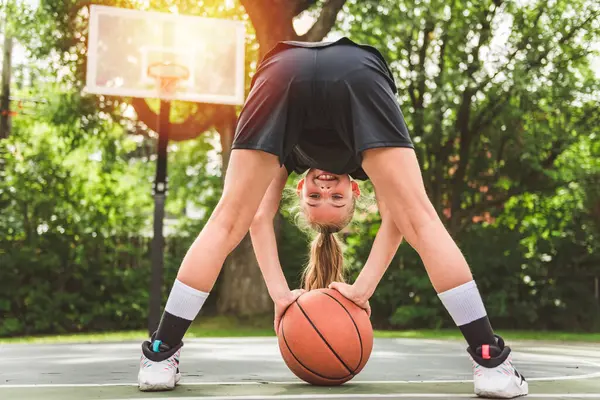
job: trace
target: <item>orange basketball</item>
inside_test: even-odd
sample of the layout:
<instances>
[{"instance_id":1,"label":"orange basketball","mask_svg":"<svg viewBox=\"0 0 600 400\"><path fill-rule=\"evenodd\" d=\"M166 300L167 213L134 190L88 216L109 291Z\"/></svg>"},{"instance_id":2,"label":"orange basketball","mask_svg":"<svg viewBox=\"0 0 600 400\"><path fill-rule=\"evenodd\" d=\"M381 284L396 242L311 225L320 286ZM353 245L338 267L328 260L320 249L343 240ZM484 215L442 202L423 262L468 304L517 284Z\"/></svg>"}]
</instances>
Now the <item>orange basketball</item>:
<instances>
[{"instance_id":1,"label":"orange basketball","mask_svg":"<svg viewBox=\"0 0 600 400\"><path fill-rule=\"evenodd\" d=\"M284 361L293 373L301 379L315 385L339 385L350 380L362 370L370 356L373 344L373 333L368 314L335 290L320 289L305 293L287 309L281 321L278 334L279 345Z\"/></svg>"}]
</instances>

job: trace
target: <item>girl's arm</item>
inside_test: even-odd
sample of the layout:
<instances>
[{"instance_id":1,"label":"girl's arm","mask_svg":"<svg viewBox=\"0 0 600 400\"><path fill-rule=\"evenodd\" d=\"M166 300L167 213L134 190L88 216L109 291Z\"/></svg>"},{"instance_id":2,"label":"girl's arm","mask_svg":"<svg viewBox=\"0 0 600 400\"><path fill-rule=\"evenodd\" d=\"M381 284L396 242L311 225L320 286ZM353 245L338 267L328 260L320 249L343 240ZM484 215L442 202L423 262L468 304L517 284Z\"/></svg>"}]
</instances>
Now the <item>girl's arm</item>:
<instances>
[{"instance_id":1,"label":"girl's arm","mask_svg":"<svg viewBox=\"0 0 600 400\"><path fill-rule=\"evenodd\" d=\"M382 222L375 239L370 253L366 263L354 284L363 299L368 300L373 294L376 288L390 264L400 245L404 237L389 214L388 210L384 203L378 199L378 206L382 218Z\"/></svg>"},{"instance_id":2,"label":"girl's arm","mask_svg":"<svg viewBox=\"0 0 600 400\"><path fill-rule=\"evenodd\" d=\"M277 175L272 181L265 194L254 218L250 230L251 238L255 254L270 295L276 304L279 301L287 298L290 294L290 290L282 270L279 259L273 221L278 211L283 189L284 189L288 175L285 167L282 167Z\"/></svg>"},{"instance_id":3,"label":"girl's arm","mask_svg":"<svg viewBox=\"0 0 600 400\"><path fill-rule=\"evenodd\" d=\"M399 247L404 237L392 219L387 208L383 202L378 198L378 205L382 220L381 226L378 231L368 258L361 272L353 285L348 285L339 283L335 283L329 286L339 291L346 297L353 301L358 305L368 310L368 300L372 295L387 269Z\"/></svg>"}]
</instances>

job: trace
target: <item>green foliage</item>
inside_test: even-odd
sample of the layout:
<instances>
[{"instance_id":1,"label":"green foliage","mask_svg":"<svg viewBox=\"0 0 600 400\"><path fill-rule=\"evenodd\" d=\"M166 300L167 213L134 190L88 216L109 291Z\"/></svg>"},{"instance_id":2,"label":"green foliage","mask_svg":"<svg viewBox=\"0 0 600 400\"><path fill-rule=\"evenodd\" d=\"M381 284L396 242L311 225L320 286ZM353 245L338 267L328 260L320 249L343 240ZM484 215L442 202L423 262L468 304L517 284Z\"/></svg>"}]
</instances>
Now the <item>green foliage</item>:
<instances>
[{"instance_id":1,"label":"green foliage","mask_svg":"<svg viewBox=\"0 0 600 400\"><path fill-rule=\"evenodd\" d=\"M100 112L84 98L73 92L50 86L45 92L35 94L49 99L48 105L38 109L36 118L19 117L13 120L13 130L9 139L0 142L0 232L0 307L3 317L0 326L0 336L39 333L140 328L144 325L147 312L149 275L149 252L152 217L151 186L155 166L147 157L156 143L140 135L131 136L107 114ZM204 224L220 193L220 177L209 169L206 154L214 150L208 137L171 149L171 174L174 185L167 207L170 216L178 219L167 238L165 291L171 284L182 257L194 236ZM192 220L185 217L185 208L192 205L198 209L201 218Z\"/></svg>"},{"instance_id":2,"label":"green foliage","mask_svg":"<svg viewBox=\"0 0 600 400\"><path fill-rule=\"evenodd\" d=\"M592 1L516 2L493 1L473 2L425 0L360 1L348 1L340 29L357 41L370 44L381 50L394 72L399 89L399 98L419 154L428 194L469 261L495 325L503 327L593 330L600 326L599 301L596 286L600 276L597 248L600 241L599 199L600 149L598 126L600 115L600 81L589 65L594 52L589 43L600 39L600 7ZM377 324L404 328L452 326L436 298L420 260L411 250L402 247L372 300ZM365 262L378 223L374 216L348 237L349 253L356 274Z\"/></svg>"},{"instance_id":3,"label":"green foliage","mask_svg":"<svg viewBox=\"0 0 600 400\"><path fill-rule=\"evenodd\" d=\"M2 335L22 333L49 332L115 327L119 324L134 326L131 322L140 318L134 315L145 307L147 296L138 284L147 266L140 258L145 251L144 244L131 235L144 224L143 215L150 205L148 196L130 196L143 176L143 168L127 168L127 162L120 156L131 144L131 139L124 138L121 131L108 123L99 121L94 129L102 132L104 136L88 136L88 141L77 147L69 133L73 125L65 120L66 125L54 126L45 121L16 120L11 138L1 143L4 163L0 185L0 231L5 232L0 239L2 309L5 317L0 329ZM137 265L129 266L134 259Z\"/></svg>"},{"instance_id":4,"label":"green foliage","mask_svg":"<svg viewBox=\"0 0 600 400\"><path fill-rule=\"evenodd\" d=\"M600 330L600 308L596 286L600 275L600 131L599 82L590 65L591 44L600 38L598 3L584 0L544 2L405 0L348 0L339 22L340 30L360 42L376 45L389 61L399 87L399 98L419 154L429 195L468 259L494 325L499 328L585 330ZM15 117L12 136L0 144L0 336L142 328L145 324L148 294L155 136L134 118L127 99L83 95L88 2L42 0L38 9L14 1L8 28L38 63L16 74L20 94L49 100L47 105L36 107L34 118ZM221 193L220 158L214 132L190 141L170 145L165 291L170 287L185 251L206 222ZM418 254L403 243L371 301L375 326L406 329L452 327L453 323L435 295ZM350 277L354 280L363 266L380 223L379 215L368 207L357 212L356 222L343 234ZM295 226L294 215L285 209L280 224L279 254L290 286L298 288L300 274L307 257L308 237ZM178 9L181 13L248 20L237 1L231 8L220 1L184 4L168 0L151 3L154 10ZM175 123L199 111L198 105L176 103L171 118ZM249 28L247 72L254 70L258 49L254 32ZM114 0L101 3L134 8L139 2ZM362 192L373 194L368 183ZM61 84L48 87L59 76Z\"/></svg>"}]
</instances>

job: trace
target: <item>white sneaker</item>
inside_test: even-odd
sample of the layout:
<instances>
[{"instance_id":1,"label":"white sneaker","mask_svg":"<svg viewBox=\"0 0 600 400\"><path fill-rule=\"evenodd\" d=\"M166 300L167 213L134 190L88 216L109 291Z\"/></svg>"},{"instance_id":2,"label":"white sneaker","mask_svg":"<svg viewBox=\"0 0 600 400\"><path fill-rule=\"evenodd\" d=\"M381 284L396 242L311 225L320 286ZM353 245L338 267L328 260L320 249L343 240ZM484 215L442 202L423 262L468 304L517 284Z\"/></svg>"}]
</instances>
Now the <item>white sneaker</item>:
<instances>
[{"instance_id":1,"label":"white sneaker","mask_svg":"<svg viewBox=\"0 0 600 400\"><path fill-rule=\"evenodd\" d=\"M497 346L489 345L484 345L478 348L474 352L470 347L468 351L473 362L474 384L475 394L480 397L489 398L512 398L528 395L528 384L524 377L520 374L512 364L511 349L504 345L504 340L497 335Z\"/></svg>"},{"instance_id":2,"label":"white sneaker","mask_svg":"<svg viewBox=\"0 0 600 400\"><path fill-rule=\"evenodd\" d=\"M138 375L138 383L140 391L156 391L173 390L181 378L179 367L179 360L182 344L172 349L167 346L159 342L157 345L158 352L153 351L151 341L145 341L142 345L142 355L140 361L140 369Z\"/></svg>"}]
</instances>

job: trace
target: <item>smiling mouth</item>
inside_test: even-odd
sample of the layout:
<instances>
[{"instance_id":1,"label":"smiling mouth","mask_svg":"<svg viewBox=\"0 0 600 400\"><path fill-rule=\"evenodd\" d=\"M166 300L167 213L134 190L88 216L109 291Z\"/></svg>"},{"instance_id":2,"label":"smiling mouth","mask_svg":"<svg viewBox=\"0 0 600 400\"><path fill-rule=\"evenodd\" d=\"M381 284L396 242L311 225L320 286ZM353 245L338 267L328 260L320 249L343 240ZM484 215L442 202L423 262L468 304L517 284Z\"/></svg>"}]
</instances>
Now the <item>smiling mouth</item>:
<instances>
[{"instance_id":1,"label":"smiling mouth","mask_svg":"<svg viewBox=\"0 0 600 400\"><path fill-rule=\"evenodd\" d=\"M326 181L334 181L338 180L338 178L330 174L323 173L323 174L318 175L316 178L317 180Z\"/></svg>"}]
</instances>

